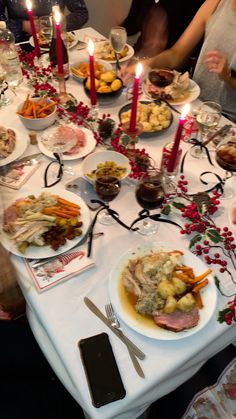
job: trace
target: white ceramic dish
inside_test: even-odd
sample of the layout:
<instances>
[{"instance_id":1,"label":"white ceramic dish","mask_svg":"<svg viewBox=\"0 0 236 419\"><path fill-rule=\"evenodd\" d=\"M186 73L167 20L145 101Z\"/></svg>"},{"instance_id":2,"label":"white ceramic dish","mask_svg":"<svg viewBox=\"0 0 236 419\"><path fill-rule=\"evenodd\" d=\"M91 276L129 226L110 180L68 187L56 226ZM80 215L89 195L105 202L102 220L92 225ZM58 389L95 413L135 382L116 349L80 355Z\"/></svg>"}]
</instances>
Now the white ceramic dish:
<instances>
[{"instance_id":1,"label":"white ceramic dish","mask_svg":"<svg viewBox=\"0 0 236 419\"><path fill-rule=\"evenodd\" d=\"M74 38L73 41L69 42L68 43L68 49L71 49L76 46L79 40L79 39L78 35L75 34L71 32L68 32L68 34ZM29 41L30 45L34 47L34 41L32 35L29 39ZM41 47L40 45L40 50L45 51L49 51L50 46L46 47Z\"/></svg>"},{"instance_id":2,"label":"white ceramic dish","mask_svg":"<svg viewBox=\"0 0 236 419\"><path fill-rule=\"evenodd\" d=\"M36 131L43 130L51 126L55 121L57 117L57 108L56 103L53 110L50 114L43 118L27 118L19 114L18 115L21 121L27 129ZM31 101L37 102L41 99L39 98L31 98ZM18 107L18 112L20 112L23 106L22 102ZM53 102L49 99L45 99L46 103L49 103Z\"/></svg>"},{"instance_id":3,"label":"white ceramic dish","mask_svg":"<svg viewBox=\"0 0 236 419\"><path fill-rule=\"evenodd\" d=\"M15 133L16 135L16 139L15 146L12 153L7 156L6 158L0 159L0 167L3 166L7 165L7 164L12 162L19 158L21 156L22 156L25 151L27 147L29 142L26 134L21 134L14 128Z\"/></svg>"},{"instance_id":4,"label":"white ceramic dish","mask_svg":"<svg viewBox=\"0 0 236 419\"><path fill-rule=\"evenodd\" d=\"M91 154L85 158L82 164L82 172L84 177L91 183L93 182L92 179L87 176L87 174L97 169L97 165L100 163L104 163L107 161L112 161L119 165L126 167L126 171L121 179L122 180L126 178L129 174L131 170L131 167L128 158L120 153L113 151L105 150L107 151L102 151Z\"/></svg>"},{"instance_id":5,"label":"white ceramic dish","mask_svg":"<svg viewBox=\"0 0 236 419\"><path fill-rule=\"evenodd\" d=\"M56 194L65 199L75 203L81 207L81 214L80 218L83 223L82 228L82 235L75 238L71 240L66 241L65 245L59 247L59 249L55 251L49 246L29 246L25 253L23 254L19 251L9 235L3 231L1 237L1 242L4 247L9 251L14 254L21 257L33 259L40 259L48 257L52 257L60 254L69 250L79 243L84 236L89 226L90 220L90 214L89 210L87 206L81 198L77 195L71 192L61 189L57 188L53 188L49 190L45 189L35 189L31 192L37 197L43 192L47 192L50 194ZM14 199L13 203L18 199L30 195L30 191L28 194L23 194L22 191L14 195Z\"/></svg>"},{"instance_id":6,"label":"white ceramic dish","mask_svg":"<svg viewBox=\"0 0 236 419\"><path fill-rule=\"evenodd\" d=\"M89 62L88 57L84 56L82 59L82 57L74 63L71 64L70 69L72 75L75 80L83 82L86 77L80 76L75 73L74 73L73 69L74 67L78 67L81 63L87 63ZM114 69L110 63L100 59L96 59L95 62L102 65L104 67L104 71L110 71Z\"/></svg>"},{"instance_id":7,"label":"white ceramic dish","mask_svg":"<svg viewBox=\"0 0 236 419\"><path fill-rule=\"evenodd\" d=\"M68 126L81 129L84 133L86 137L86 143L84 147L81 147L79 152L71 155L68 155L63 153L63 160L67 161L68 160L75 160L86 156L93 151L96 146L96 141L93 135L92 131L89 130L89 129L72 124ZM49 150L47 148L43 143L39 137L38 146L39 148L42 153L47 156L51 158L54 158L53 153ZM50 128L49 128L44 135L50 135L54 133L57 130L58 126L54 126Z\"/></svg>"},{"instance_id":8,"label":"white ceramic dish","mask_svg":"<svg viewBox=\"0 0 236 419\"><path fill-rule=\"evenodd\" d=\"M189 92L187 96L185 98L177 100L168 100L169 103L173 105L181 105L192 102L198 98L200 94L200 88L196 82L194 80L190 79L189 88ZM148 98L153 100L154 99L148 90L146 82L144 81L142 84L143 91Z\"/></svg>"},{"instance_id":9,"label":"white ceramic dish","mask_svg":"<svg viewBox=\"0 0 236 419\"><path fill-rule=\"evenodd\" d=\"M129 48L128 49L126 56L120 59L119 58L119 62L124 62L128 60L133 57L134 54L134 50L132 46L128 44L125 45ZM99 44L106 43L107 43L107 40L99 42L98 41L95 45L95 52L94 54L96 59L96 44L99 48ZM115 64L117 60L107 59L104 61L111 63L111 64Z\"/></svg>"},{"instance_id":10,"label":"white ceramic dish","mask_svg":"<svg viewBox=\"0 0 236 419\"><path fill-rule=\"evenodd\" d=\"M170 243L159 243L157 242L138 246L127 251L123 255L118 261L116 265L112 270L110 274L109 285L109 295L117 316L138 333L151 338L162 340L177 340L191 336L206 326L214 314L216 309L217 299L217 291L212 274L208 276L209 284L201 291L201 295L204 306L199 312L200 318L198 325L191 329L190 329L176 333L156 326L154 322L150 325L139 320L143 318L133 309L133 314L123 305L120 290L120 278L122 270L126 265L129 259L134 259L145 255L154 250L173 250L173 245ZM184 247L178 246L178 250L181 250L184 254L182 258L184 264L193 268L195 275L197 275L207 270L207 267L202 260L201 260Z\"/></svg>"}]
</instances>

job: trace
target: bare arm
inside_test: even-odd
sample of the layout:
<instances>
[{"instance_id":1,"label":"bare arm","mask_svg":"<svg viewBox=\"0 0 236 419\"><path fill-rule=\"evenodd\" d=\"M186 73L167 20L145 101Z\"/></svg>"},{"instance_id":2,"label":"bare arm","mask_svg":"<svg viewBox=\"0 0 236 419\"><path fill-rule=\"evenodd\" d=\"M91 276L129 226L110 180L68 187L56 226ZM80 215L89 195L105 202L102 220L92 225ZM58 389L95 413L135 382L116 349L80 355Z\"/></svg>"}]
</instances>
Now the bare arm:
<instances>
[{"instance_id":1,"label":"bare arm","mask_svg":"<svg viewBox=\"0 0 236 419\"><path fill-rule=\"evenodd\" d=\"M206 0L195 15L192 21L178 40L171 48L150 59L149 64L152 67L160 67L177 68L181 66L194 48L195 48L202 38L205 32L205 26L207 21L219 3L219 0Z\"/></svg>"}]
</instances>

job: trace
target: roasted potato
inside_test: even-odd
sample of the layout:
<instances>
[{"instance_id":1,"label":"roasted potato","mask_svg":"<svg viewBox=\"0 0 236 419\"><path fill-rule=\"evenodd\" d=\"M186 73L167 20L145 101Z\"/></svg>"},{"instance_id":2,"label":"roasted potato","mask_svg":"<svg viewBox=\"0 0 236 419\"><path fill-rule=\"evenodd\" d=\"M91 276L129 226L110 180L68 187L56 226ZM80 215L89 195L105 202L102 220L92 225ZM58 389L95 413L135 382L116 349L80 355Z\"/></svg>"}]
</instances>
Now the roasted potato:
<instances>
[{"instance_id":1,"label":"roasted potato","mask_svg":"<svg viewBox=\"0 0 236 419\"><path fill-rule=\"evenodd\" d=\"M187 287L185 283L185 282L180 279L176 277L173 277L172 280L172 282L175 288L175 294L178 295L184 294L186 291Z\"/></svg>"},{"instance_id":2,"label":"roasted potato","mask_svg":"<svg viewBox=\"0 0 236 419\"><path fill-rule=\"evenodd\" d=\"M166 303L164 307L164 312L168 314L174 312L176 310L177 306L177 300L172 296L168 296L167 301L166 299Z\"/></svg>"},{"instance_id":3,"label":"roasted potato","mask_svg":"<svg viewBox=\"0 0 236 419\"><path fill-rule=\"evenodd\" d=\"M117 77L115 72L113 71L109 71L102 73L100 76L100 80L105 82L108 83L112 83L116 78Z\"/></svg>"},{"instance_id":4,"label":"roasted potato","mask_svg":"<svg viewBox=\"0 0 236 419\"><path fill-rule=\"evenodd\" d=\"M195 300L192 294L190 293L188 293L183 296L183 297L178 300L177 304L177 308L182 311L184 312L188 312L189 311L193 308L195 304Z\"/></svg>"},{"instance_id":5,"label":"roasted potato","mask_svg":"<svg viewBox=\"0 0 236 419\"><path fill-rule=\"evenodd\" d=\"M158 285L157 287L157 291L160 297L164 299L166 299L170 296L172 296L172 298L175 294L175 288L173 284L170 280L161 280Z\"/></svg>"}]
</instances>

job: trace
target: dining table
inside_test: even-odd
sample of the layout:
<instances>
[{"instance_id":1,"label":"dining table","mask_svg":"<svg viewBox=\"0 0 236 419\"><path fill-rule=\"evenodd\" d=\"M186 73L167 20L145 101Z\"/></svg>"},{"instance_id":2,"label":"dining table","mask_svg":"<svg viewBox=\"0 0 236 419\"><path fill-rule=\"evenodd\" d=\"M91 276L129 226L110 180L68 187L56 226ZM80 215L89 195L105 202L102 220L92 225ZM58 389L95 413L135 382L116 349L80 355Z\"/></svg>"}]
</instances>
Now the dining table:
<instances>
[{"instance_id":1,"label":"dining table","mask_svg":"<svg viewBox=\"0 0 236 419\"><path fill-rule=\"evenodd\" d=\"M181 235L178 226L159 222L156 234L148 236L140 235L137 231L127 230L117 223L110 225L102 225L97 222L94 231L104 233L93 242L91 257L94 262L94 266L43 292L39 293L32 281L22 257L11 254L11 259L17 271L17 278L26 301L28 322L39 345L47 360L64 386L82 408L87 419L132 419L137 418L154 402L175 389L195 374L206 361L235 340L235 325L220 324L217 320L217 314L228 301L217 290L217 305L213 314L203 328L180 339L177 334L173 333L173 338L167 340L150 337L132 328L124 321L120 319L123 332L146 354L145 359L140 361L145 377L140 377L134 369L126 346L88 308L83 301L87 295L105 315L105 306L110 300L109 282L114 268L121 256L133 248L154 243L170 243L173 249L184 248L189 249L189 236ZM110 340L127 395L122 399L97 408L92 404L85 373L78 346L78 341L106 331ZM110 208L118 212L121 220L127 225L131 225L141 209L135 198L136 180L126 178L122 183L120 193L110 204ZM192 194L208 189L200 180L200 173L213 171L223 177L224 172L215 161L215 148L210 151L214 165L212 169L207 158L197 159L188 154L185 163L184 174L188 182L188 189ZM140 136L136 147L145 149L155 162L156 167L160 166L163 147L174 139L179 117L178 113L173 112L173 121L169 128L149 138ZM19 137L28 137L28 131L21 122L16 112L18 106L32 90L25 81L18 88L11 104L0 109L1 124L16 130ZM45 191L43 180L45 169L50 160L47 156L42 155L42 163L17 193L26 196L33 193L35 189ZM216 219L219 227L228 226L235 233L235 228L231 224L229 215L234 203L233 199L222 200ZM121 107L129 101L125 90L121 96L107 106L101 105L98 110L100 115L109 113L115 121L119 122L118 114ZM77 100L90 106L90 102L83 89L83 84L70 76L66 83L67 91L73 93ZM14 201L17 191L1 186L4 209ZM75 32L82 42L85 37L102 38L93 28L84 28ZM76 177L82 176L82 158L67 162L73 169ZM222 274L222 281L227 292L234 292L235 286L228 277ZM32 155L39 152L38 145L29 143L22 157ZM82 52L74 47L69 52L69 62L75 62ZM227 182L236 191L236 177L232 176ZM192 146L187 142L181 141L183 153ZM195 99L190 105L193 110L199 105L200 99ZM61 191L65 190L65 183L62 179L57 186ZM175 218L180 225L184 225L184 220L176 213ZM229 123L222 115L220 126ZM103 150L106 146L99 144L94 151ZM95 215L95 211L89 211L91 221ZM182 104L175 108L182 111Z\"/></svg>"}]
</instances>

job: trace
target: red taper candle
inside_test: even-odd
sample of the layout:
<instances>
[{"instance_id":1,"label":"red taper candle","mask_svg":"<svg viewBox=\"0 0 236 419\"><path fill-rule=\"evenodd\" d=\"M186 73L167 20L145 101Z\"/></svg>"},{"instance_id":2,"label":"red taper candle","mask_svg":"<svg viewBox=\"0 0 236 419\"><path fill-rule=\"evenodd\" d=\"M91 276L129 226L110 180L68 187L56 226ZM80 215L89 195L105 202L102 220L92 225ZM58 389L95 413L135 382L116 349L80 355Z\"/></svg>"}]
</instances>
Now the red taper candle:
<instances>
[{"instance_id":1,"label":"red taper candle","mask_svg":"<svg viewBox=\"0 0 236 419\"><path fill-rule=\"evenodd\" d=\"M138 105L139 88L140 76L142 72L142 64L140 63L138 63L136 69L136 74L134 78L133 85L133 93L131 111L130 124L129 128L131 132L134 132L136 128L137 107Z\"/></svg>"},{"instance_id":2,"label":"red taper candle","mask_svg":"<svg viewBox=\"0 0 236 419\"><path fill-rule=\"evenodd\" d=\"M35 26L34 21L32 10L32 5L31 0L26 0L26 4L29 20L30 22L31 30L33 38L35 51L37 57L41 56L40 55L40 50Z\"/></svg>"},{"instance_id":3,"label":"red taper candle","mask_svg":"<svg viewBox=\"0 0 236 419\"><path fill-rule=\"evenodd\" d=\"M94 44L92 40L89 40L87 49L89 54L89 59L90 77L90 95L91 105L95 107L97 99L96 94L95 78L94 63Z\"/></svg>"},{"instance_id":4,"label":"red taper candle","mask_svg":"<svg viewBox=\"0 0 236 419\"><path fill-rule=\"evenodd\" d=\"M185 105L182 111L181 116L179 120L177 130L176 132L174 141L169 160L167 167L167 171L171 173L174 171L176 158L177 158L177 154L179 147L181 136L184 124L186 120L186 116L189 111L189 104Z\"/></svg>"},{"instance_id":5,"label":"red taper candle","mask_svg":"<svg viewBox=\"0 0 236 419\"><path fill-rule=\"evenodd\" d=\"M63 53L62 46L61 31L60 24L61 16L59 10L55 10L54 14L54 18L56 27L56 43L57 59L58 73L59 75L63 75L64 74L63 63Z\"/></svg>"}]
</instances>

